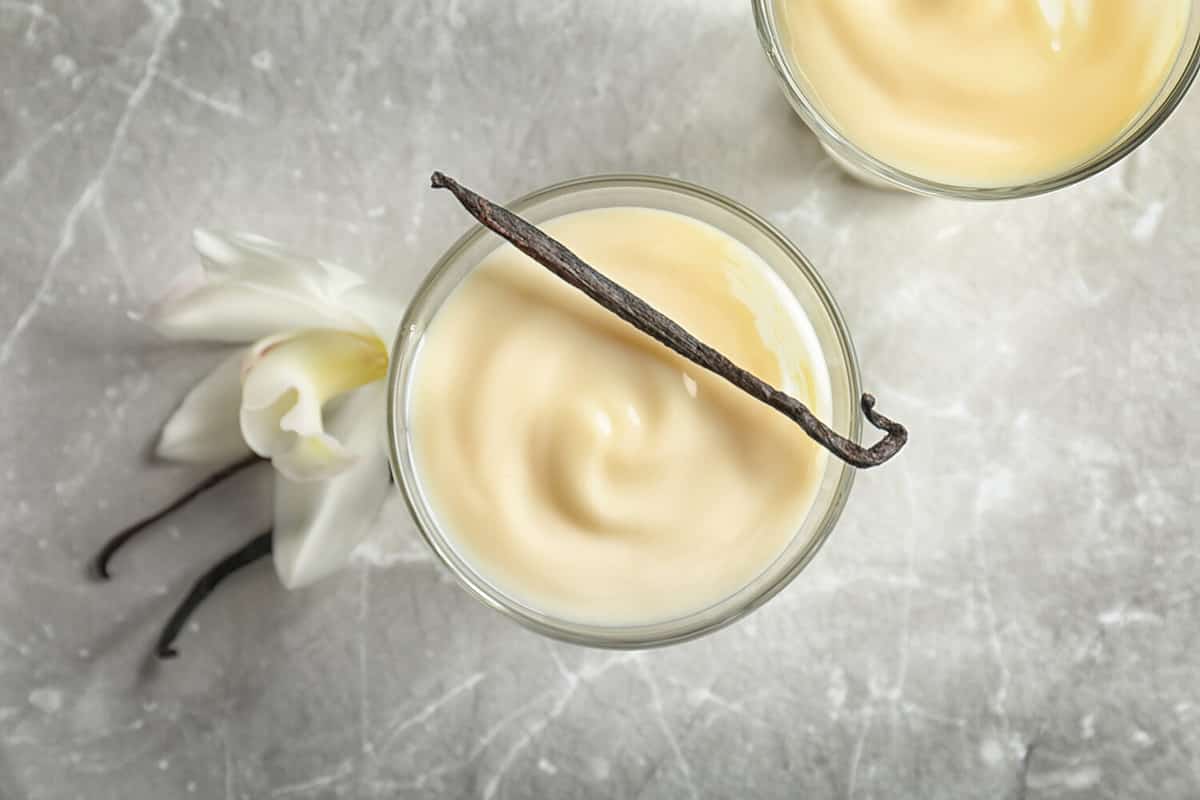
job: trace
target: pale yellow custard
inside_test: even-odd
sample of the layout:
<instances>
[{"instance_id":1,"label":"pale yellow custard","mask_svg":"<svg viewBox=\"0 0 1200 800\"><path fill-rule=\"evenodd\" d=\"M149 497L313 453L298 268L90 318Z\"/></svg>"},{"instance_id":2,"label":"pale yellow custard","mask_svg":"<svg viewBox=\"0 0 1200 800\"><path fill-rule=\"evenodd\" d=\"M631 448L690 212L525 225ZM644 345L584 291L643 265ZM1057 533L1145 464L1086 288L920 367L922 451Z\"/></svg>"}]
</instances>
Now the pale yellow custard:
<instances>
[{"instance_id":1,"label":"pale yellow custard","mask_svg":"<svg viewBox=\"0 0 1200 800\"><path fill-rule=\"evenodd\" d=\"M770 564L795 536L811 506L825 470L826 456L792 421L672 353L506 244L487 256L444 301L420 343L411 377L408 419L417 480L447 537L473 567L507 595L543 613L594 624L637 624L665 621L715 603L739 589ZM784 283L756 254L720 230L685 216L649 208L617 207L576 212L541 225L585 260L757 375L799 398L827 420L831 403L829 375L813 327Z\"/></svg>"},{"instance_id":2,"label":"pale yellow custard","mask_svg":"<svg viewBox=\"0 0 1200 800\"><path fill-rule=\"evenodd\" d=\"M880 161L926 179L966 186L1014 186L1062 173L1106 149L1148 107L1160 91L1178 56L1188 23L1191 0L774 0L781 39L794 70L822 113L847 140Z\"/></svg>"}]
</instances>

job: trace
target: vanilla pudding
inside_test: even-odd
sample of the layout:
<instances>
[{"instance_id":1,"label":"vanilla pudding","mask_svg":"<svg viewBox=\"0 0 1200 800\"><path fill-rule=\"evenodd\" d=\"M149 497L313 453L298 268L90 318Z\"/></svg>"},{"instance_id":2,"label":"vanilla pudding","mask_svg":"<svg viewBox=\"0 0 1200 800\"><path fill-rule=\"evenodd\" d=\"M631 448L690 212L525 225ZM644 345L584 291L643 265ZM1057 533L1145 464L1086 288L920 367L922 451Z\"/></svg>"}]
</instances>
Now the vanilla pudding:
<instances>
[{"instance_id":1,"label":"vanilla pudding","mask_svg":"<svg viewBox=\"0 0 1200 800\"><path fill-rule=\"evenodd\" d=\"M1179 57L1189 22L1189 0L773 0L780 44L799 84L824 119L853 145L881 162L929 181L976 187L1016 186L1064 173L1104 151L1130 127L1157 98Z\"/></svg>"},{"instance_id":2,"label":"vanilla pudding","mask_svg":"<svg viewBox=\"0 0 1200 800\"><path fill-rule=\"evenodd\" d=\"M648 625L694 613L740 590L776 561L804 527L829 469L826 453L788 419L649 339L511 247L503 244L481 260L441 301L416 345L405 389L404 422L417 488L441 533L461 559L501 593L542 614L593 625ZM747 369L806 403L820 418L831 419L831 381L818 334L792 290L756 253L723 231L697 219L657 208L618 206L582 210L539 223L547 233Z\"/></svg>"}]
</instances>

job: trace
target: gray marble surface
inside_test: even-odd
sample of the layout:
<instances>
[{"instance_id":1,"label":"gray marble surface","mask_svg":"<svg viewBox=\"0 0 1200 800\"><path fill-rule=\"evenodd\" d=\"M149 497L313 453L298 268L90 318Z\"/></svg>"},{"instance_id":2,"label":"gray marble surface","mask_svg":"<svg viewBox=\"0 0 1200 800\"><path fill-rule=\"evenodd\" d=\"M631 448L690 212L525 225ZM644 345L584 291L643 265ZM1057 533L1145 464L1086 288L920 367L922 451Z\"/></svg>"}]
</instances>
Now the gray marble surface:
<instances>
[{"instance_id":1,"label":"gray marble surface","mask_svg":"<svg viewBox=\"0 0 1200 800\"><path fill-rule=\"evenodd\" d=\"M1184 798L1200 795L1200 547L1195 524L1200 487L1200 358L1199 99L1193 97L1136 157L1086 183L1048 197L993 206L942 202L871 190L843 179L785 105L759 48L746 3L729 0L426 0L399 3L223 0L0 0L0 798L646 797ZM733 628L685 646L633 655L551 644L476 604L427 555L397 497L386 504L367 555L352 570L304 592L285 593L265 563L238 575L184 635L181 660L160 666L146 659L159 625L201 568L266 523L269 481L252 475L184 511L120 560L113 584L90 581L85 562L110 532L175 495L201 473L147 461L157 427L218 352L163 344L130 318L193 261L188 234L195 225L247 228L350 264L407 293L465 224L460 212L425 188L434 167L503 198L582 173L640 171L679 176L725 192L767 215L808 252L840 299L859 348L867 387L912 430L912 445L892 466L861 476L841 526L806 573L768 606Z\"/></svg>"}]
</instances>

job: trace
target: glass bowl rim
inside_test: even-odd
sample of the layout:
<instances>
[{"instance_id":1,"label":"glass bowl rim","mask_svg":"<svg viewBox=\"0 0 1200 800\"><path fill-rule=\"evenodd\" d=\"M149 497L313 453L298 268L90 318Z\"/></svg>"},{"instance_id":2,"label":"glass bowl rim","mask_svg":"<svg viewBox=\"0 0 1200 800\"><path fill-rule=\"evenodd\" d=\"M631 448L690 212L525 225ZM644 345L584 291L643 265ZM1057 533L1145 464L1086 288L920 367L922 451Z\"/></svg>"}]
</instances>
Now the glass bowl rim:
<instances>
[{"instance_id":1,"label":"glass bowl rim","mask_svg":"<svg viewBox=\"0 0 1200 800\"><path fill-rule=\"evenodd\" d=\"M386 404L389 465L414 525L442 565L448 569L462 587L477 600L528 629L556 640L606 649L638 649L664 646L691 640L723 628L754 611L782 590L807 566L831 534L844 509L856 474L854 468L841 464L841 474L810 540L792 557L788 566L772 581L708 621L702 618L714 609L733 600L762 577L761 573L735 592L711 604L676 618L647 624L623 626L582 623L538 611L550 623L529 614L521 604L458 565L450 540L439 530L428 530L419 507L430 507L421 494L416 475L407 469L401 454L409 450L408 439L397 420L405 410L413 358L400 359L409 343L416 347L425 329L417 330L417 318L431 301L435 289L467 249L484 237L499 237L475 223L446 250L418 285L397 330L388 370ZM859 442L864 424L857 408L862 393L860 367L847 324L826 283L798 247L765 218L740 203L707 188L677 179L638 173L604 173L556 182L503 205L518 214L537 204L587 190L610 188L654 189L682 195L714 205L751 225L778 247L814 293L827 315L845 367L850 414L847 437ZM665 628L672 629L655 636L652 631ZM838 465L830 456L829 465Z\"/></svg>"},{"instance_id":2,"label":"glass bowl rim","mask_svg":"<svg viewBox=\"0 0 1200 800\"><path fill-rule=\"evenodd\" d=\"M1062 172L1029 182L1003 186L983 187L947 183L925 178L893 166L871 155L848 139L818 111L799 84L786 58L774 12L774 0L751 0L760 42L791 105L821 143L833 149L836 155L876 180L893 187L926 196L980 201L1017 199L1036 196L1064 188L1098 174L1126 157L1153 135L1177 109L1200 71L1200 35L1196 40L1181 73L1172 86L1160 89L1166 94L1159 106L1132 129L1124 131L1116 146L1111 145L1089 159ZM1200 2L1192 0L1188 28L1198 23L1195 18Z\"/></svg>"}]
</instances>

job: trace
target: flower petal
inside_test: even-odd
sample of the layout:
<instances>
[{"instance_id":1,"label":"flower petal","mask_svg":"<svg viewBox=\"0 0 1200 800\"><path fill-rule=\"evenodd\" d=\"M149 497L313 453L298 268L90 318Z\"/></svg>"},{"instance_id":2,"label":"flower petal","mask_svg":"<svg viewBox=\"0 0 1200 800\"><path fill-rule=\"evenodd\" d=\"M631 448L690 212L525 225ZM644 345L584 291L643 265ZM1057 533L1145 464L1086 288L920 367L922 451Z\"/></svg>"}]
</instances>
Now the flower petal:
<instances>
[{"instance_id":1,"label":"flower petal","mask_svg":"<svg viewBox=\"0 0 1200 800\"><path fill-rule=\"evenodd\" d=\"M384 385L377 383L365 387L348 396L330 416L330 433L361 456L341 474L319 483L297 482L278 475L275 490L275 522L273 548L276 570L283 585L290 589L308 585L346 566L353 549L364 539L388 490L388 469L384 449Z\"/></svg>"},{"instance_id":2,"label":"flower petal","mask_svg":"<svg viewBox=\"0 0 1200 800\"><path fill-rule=\"evenodd\" d=\"M359 286L351 287L339 296L339 303L370 327L378 338L386 344L390 351L406 307L404 303L391 293L371 284L364 284Z\"/></svg>"},{"instance_id":3,"label":"flower petal","mask_svg":"<svg viewBox=\"0 0 1200 800\"><path fill-rule=\"evenodd\" d=\"M241 373L244 351L239 351L228 358L191 390L162 429L156 449L158 457L169 460L199 463L229 462L251 455L251 450L243 438L239 423L239 410L242 394Z\"/></svg>"},{"instance_id":4,"label":"flower petal","mask_svg":"<svg viewBox=\"0 0 1200 800\"><path fill-rule=\"evenodd\" d=\"M248 233L222 233L199 229L193 232L193 242L207 274L213 279L272 287L279 291L305 295L332 303L346 289L364 283L363 278L356 273L336 265L290 251L284 245L261 236Z\"/></svg>"},{"instance_id":5,"label":"flower petal","mask_svg":"<svg viewBox=\"0 0 1200 800\"><path fill-rule=\"evenodd\" d=\"M270 286L232 281L218 281L204 284L185 292L175 292L147 311L147 320L166 338L226 342L248 342L283 331L293 331L308 328L339 328L368 334L372 330L343 307L327 303L323 299Z\"/></svg>"},{"instance_id":6,"label":"flower petal","mask_svg":"<svg viewBox=\"0 0 1200 800\"><path fill-rule=\"evenodd\" d=\"M242 434L249 446L258 454L272 459L274 466L292 481L322 480L343 470L354 460L354 452L324 431L322 409L326 402L353 389L379 380L386 375L388 357L385 346L377 338L334 330L310 330L295 335L270 337L256 344L247 355L243 367L243 387L240 420Z\"/></svg>"},{"instance_id":7,"label":"flower petal","mask_svg":"<svg viewBox=\"0 0 1200 800\"><path fill-rule=\"evenodd\" d=\"M162 300L149 310L146 319L168 338L221 341L252 341L274 333L317 327L339 328L367 334L372 332L371 322L359 318L339 297L364 285L362 277L337 265L290 252L276 242L251 234L223 234L197 229L192 237L204 269L189 271L174 283Z\"/></svg>"},{"instance_id":8,"label":"flower petal","mask_svg":"<svg viewBox=\"0 0 1200 800\"><path fill-rule=\"evenodd\" d=\"M344 310L358 325L355 329L365 332L371 330L386 343L393 341L406 304L393 294L367 282L360 274L332 262L299 254L272 240L252 233L221 234L199 229L194 234L194 241L208 275L252 285L270 287L275 290L289 290L319 298L328 305Z\"/></svg>"}]
</instances>

